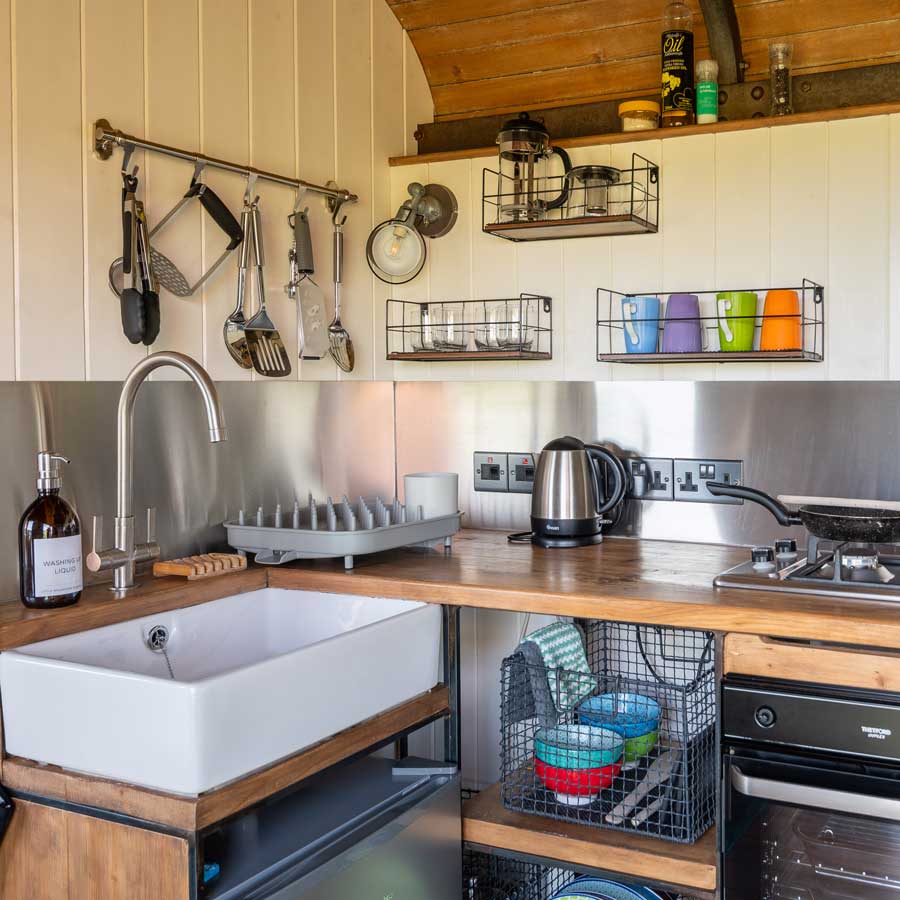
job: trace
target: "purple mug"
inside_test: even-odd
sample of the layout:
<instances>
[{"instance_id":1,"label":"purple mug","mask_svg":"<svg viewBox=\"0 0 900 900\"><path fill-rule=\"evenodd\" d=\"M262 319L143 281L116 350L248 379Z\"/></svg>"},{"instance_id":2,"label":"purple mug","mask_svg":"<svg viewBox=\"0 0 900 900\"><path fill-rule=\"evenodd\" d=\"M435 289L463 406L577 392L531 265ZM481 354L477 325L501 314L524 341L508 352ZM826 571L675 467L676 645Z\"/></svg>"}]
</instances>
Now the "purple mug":
<instances>
[{"instance_id":1,"label":"purple mug","mask_svg":"<svg viewBox=\"0 0 900 900\"><path fill-rule=\"evenodd\" d=\"M661 350L665 353L699 353L703 348L699 301L697 295L680 293L670 295L666 304Z\"/></svg>"}]
</instances>

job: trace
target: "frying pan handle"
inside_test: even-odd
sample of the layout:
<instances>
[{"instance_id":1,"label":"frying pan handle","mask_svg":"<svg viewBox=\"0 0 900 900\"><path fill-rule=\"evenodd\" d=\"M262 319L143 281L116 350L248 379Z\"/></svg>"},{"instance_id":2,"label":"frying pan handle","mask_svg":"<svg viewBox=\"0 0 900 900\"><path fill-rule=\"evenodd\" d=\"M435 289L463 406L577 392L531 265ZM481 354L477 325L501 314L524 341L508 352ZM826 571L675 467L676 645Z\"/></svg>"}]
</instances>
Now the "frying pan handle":
<instances>
[{"instance_id":1,"label":"frying pan handle","mask_svg":"<svg viewBox=\"0 0 900 900\"><path fill-rule=\"evenodd\" d=\"M778 500L759 490L749 487L712 481L707 481L706 486L708 491L715 496L723 496L746 500L757 503L767 509L782 526L803 525L802 518L791 513L788 508L781 504Z\"/></svg>"}]
</instances>

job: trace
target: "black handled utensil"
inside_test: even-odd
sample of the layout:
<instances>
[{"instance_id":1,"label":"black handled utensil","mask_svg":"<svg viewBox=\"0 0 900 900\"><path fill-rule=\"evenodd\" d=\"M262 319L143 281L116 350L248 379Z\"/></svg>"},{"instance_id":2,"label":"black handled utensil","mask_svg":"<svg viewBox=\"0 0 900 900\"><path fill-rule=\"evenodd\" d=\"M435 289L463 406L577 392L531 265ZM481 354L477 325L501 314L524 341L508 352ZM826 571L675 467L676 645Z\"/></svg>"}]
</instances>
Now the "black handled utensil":
<instances>
[{"instance_id":1,"label":"black handled utensil","mask_svg":"<svg viewBox=\"0 0 900 900\"><path fill-rule=\"evenodd\" d=\"M705 486L713 496L724 496L747 500L761 505L769 511L781 525L788 527L798 525L804 526L813 536L827 540L876 544L883 543L894 543L900 540L900 511L877 508L846 506L805 505L793 512L773 497L760 490L744 486L708 481Z\"/></svg>"},{"instance_id":2,"label":"black handled utensil","mask_svg":"<svg viewBox=\"0 0 900 900\"><path fill-rule=\"evenodd\" d=\"M123 246L122 267L123 277L130 276L132 286L122 288L120 295L120 310L124 334L131 343L136 344L142 342L145 331L145 311L143 294L139 287L140 283L139 267L137 258L138 228L136 213L137 167L131 173L123 172L122 208L123 236Z\"/></svg>"}]
</instances>

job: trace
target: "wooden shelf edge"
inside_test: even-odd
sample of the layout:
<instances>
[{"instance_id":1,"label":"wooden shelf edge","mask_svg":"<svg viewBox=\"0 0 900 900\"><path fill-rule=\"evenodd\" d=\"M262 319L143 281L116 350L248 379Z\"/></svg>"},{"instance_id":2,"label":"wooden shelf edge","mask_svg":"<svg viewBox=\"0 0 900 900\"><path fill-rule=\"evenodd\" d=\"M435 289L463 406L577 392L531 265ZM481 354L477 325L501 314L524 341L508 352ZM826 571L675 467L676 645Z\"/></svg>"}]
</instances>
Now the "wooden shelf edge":
<instances>
[{"instance_id":1,"label":"wooden shelf edge","mask_svg":"<svg viewBox=\"0 0 900 900\"><path fill-rule=\"evenodd\" d=\"M294 755L232 783L195 798L181 796L66 770L15 757L4 757L3 762L3 784L11 790L88 806L160 824L186 832L197 831L228 817L372 746L448 713L450 709L448 686L441 685L404 703L387 710Z\"/></svg>"},{"instance_id":2,"label":"wooden shelf edge","mask_svg":"<svg viewBox=\"0 0 900 900\"><path fill-rule=\"evenodd\" d=\"M463 839L467 842L537 857L550 858L575 867L586 866L639 879L662 881L702 892L715 892L717 883L717 854L715 829L711 829L693 845L678 844L645 836L568 823L545 817L513 812L503 808L499 785L494 785L463 804Z\"/></svg>"},{"instance_id":3,"label":"wooden shelf edge","mask_svg":"<svg viewBox=\"0 0 900 900\"><path fill-rule=\"evenodd\" d=\"M554 141L554 145L566 148L577 148L682 137L703 134L714 134L800 124L835 121L872 116L900 113L900 103L892 102L797 114L789 116L727 121L709 125L697 125L653 130L644 132L614 133L582 136ZM496 146L437 152L419 155L391 157L388 164L392 167L497 156Z\"/></svg>"}]
</instances>

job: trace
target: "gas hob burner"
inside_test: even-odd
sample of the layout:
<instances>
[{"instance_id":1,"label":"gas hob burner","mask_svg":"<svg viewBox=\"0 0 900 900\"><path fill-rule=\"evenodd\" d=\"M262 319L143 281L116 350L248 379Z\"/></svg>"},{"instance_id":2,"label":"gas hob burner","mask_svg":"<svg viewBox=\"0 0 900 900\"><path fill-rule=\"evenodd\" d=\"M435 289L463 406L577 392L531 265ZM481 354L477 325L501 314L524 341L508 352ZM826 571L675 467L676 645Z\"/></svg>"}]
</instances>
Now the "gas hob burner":
<instances>
[{"instance_id":1,"label":"gas hob burner","mask_svg":"<svg viewBox=\"0 0 900 900\"><path fill-rule=\"evenodd\" d=\"M900 545L876 545L852 542L836 543L810 537L805 556L797 550L795 542L784 539L776 541L774 549L767 547L753 547L750 560L718 576L713 583L721 587L735 587L806 594L832 594L861 599L880 599L900 601Z\"/></svg>"}]
</instances>

